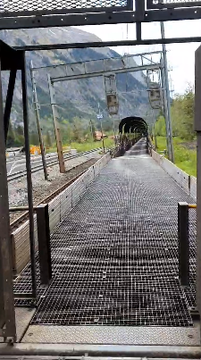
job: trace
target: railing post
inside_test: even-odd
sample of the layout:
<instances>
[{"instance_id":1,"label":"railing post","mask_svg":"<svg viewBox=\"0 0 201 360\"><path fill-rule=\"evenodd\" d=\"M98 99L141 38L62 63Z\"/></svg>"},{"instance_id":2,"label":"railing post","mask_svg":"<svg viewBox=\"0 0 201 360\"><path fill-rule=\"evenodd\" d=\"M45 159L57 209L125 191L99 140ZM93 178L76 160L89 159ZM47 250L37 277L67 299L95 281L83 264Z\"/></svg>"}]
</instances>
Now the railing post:
<instances>
[{"instance_id":1,"label":"railing post","mask_svg":"<svg viewBox=\"0 0 201 360\"><path fill-rule=\"evenodd\" d=\"M51 257L50 237L49 220L48 208L48 204L42 204L37 206L37 221L38 241L39 255L40 275L41 283L45 285L48 285L50 281L52 276Z\"/></svg>"},{"instance_id":2,"label":"railing post","mask_svg":"<svg viewBox=\"0 0 201 360\"><path fill-rule=\"evenodd\" d=\"M179 260L179 276L181 283L181 285L186 286L190 285L189 284L189 213L188 204L185 202L179 202L178 205L178 240L179 244L178 248Z\"/></svg>"}]
</instances>

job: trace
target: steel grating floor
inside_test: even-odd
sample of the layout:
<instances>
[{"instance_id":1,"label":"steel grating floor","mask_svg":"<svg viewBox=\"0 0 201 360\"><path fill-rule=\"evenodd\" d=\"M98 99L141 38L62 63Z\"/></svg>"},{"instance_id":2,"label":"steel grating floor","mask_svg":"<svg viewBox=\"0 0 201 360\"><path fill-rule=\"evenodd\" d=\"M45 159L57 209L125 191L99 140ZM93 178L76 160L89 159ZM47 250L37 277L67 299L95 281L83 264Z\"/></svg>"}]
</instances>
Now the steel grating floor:
<instances>
[{"instance_id":1,"label":"steel grating floor","mask_svg":"<svg viewBox=\"0 0 201 360\"><path fill-rule=\"evenodd\" d=\"M190 215L191 223L190 231L191 267L191 281L190 288L184 290L180 285L178 277L177 230L177 201L193 201L185 193L157 164L152 158L147 155L135 156L133 150L123 157L114 159L105 167L79 203L56 230L51 239L53 270L53 278L51 284L47 290L39 286L38 305L32 324L66 325L130 325L135 326L142 325L171 326L180 327L193 325L190 310L195 304L195 213L193 209ZM29 265L22 274L21 278L16 283L16 291L29 290ZM143 146L138 145L139 150L143 151Z\"/></svg>"}]
</instances>

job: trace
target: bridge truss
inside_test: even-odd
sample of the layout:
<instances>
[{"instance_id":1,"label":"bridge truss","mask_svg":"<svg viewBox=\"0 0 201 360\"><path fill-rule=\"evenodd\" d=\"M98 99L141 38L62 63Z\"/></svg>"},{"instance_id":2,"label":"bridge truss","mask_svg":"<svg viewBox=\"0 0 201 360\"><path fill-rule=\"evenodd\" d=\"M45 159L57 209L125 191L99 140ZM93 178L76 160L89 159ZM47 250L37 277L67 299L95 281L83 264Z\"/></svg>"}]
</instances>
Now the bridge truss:
<instances>
[{"instance_id":1,"label":"bridge truss","mask_svg":"<svg viewBox=\"0 0 201 360\"><path fill-rule=\"evenodd\" d=\"M31 68L32 78L37 71L40 77L40 70L46 70L48 77L48 85L54 123L55 135L58 152L59 163L60 167L60 172L65 172L62 144L58 119L59 117L57 107L54 84L60 82L97 77L102 77L105 79L109 76L116 76L117 74L128 73L139 71L145 71L150 73L156 71L161 74L159 82L160 84L164 71L164 67L162 53L161 51L154 51L156 52L151 52L136 54L127 54L123 56L108 58L97 60L91 60L83 62L61 64L44 67ZM162 102L165 106L166 104L165 100L166 96L160 92L160 109L162 106ZM38 102L37 108L39 112L40 105ZM107 93L107 87L104 81L106 93ZM116 94L116 90L113 89L112 93ZM162 88L162 84L158 85ZM108 99L106 94L106 100Z\"/></svg>"},{"instance_id":2,"label":"bridge truss","mask_svg":"<svg viewBox=\"0 0 201 360\"><path fill-rule=\"evenodd\" d=\"M18 0L1 0L0 5L0 29L38 28L45 27L72 26L109 24L126 23L136 23L136 38L132 40L139 44L148 42L153 43L159 41L159 39L152 39L146 40L142 38L142 24L152 22L197 19L201 19L201 1L195 0L184 1L180 0L87 0L83 1L67 0L61 0L57 1L53 0ZM199 38L193 38L194 41L200 41ZM188 40L183 39L179 39L180 42ZM171 43L174 39L169 39ZM174 40L176 41L176 35Z\"/></svg>"},{"instance_id":3,"label":"bridge truss","mask_svg":"<svg viewBox=\"0 0 201 360\"><path fill-rule=\"evenodd\" d=\"M6 29L37 28L68 26L93 25L127 23L136 23L136 37L132 40L126 40L84 43L28 45L12 48L0 41L0 56L1 70L10 71L10 75L6 99L4 108L0 76L0 270L1 274L0 281L0 337L16 339L16 332L14 306L14 297L12 279L13 275L12 266L12 240L10 235L8 191L6 169L5 148L17 70L21 71L22 89L22 101L26 158L28 191L31 257L33 290L31 295L34 299L36 295L36 287L34 253L35 246L34 241L34 229L31 172L29 148L28 117L28 102L26 85L27 81L26 76L25 51L59 49L97 47L125 45L156 44L179 42L186 42L201 41L201 36L180 38L176 37L165 39L142 39L142 24L156 22L201 19L201 1L195 0L184 1L180 0L133 0L88 0L82 1L68 0L0 0L0 30ZM197 291L198 295L198 306L201 313L201 275L201 263L199 255L197 260L198 276ZM201 80L197 85L196 109L197 123L200 123L201 113L200 104ZM201 128L196 123L199 141L198 146L199 159L201 159ZM201 198L199 194L198 201L198 223L201 224ZM201 229L199 224L198 230L199 245L197 249L201 250ZM200 51L197 55L197 69L200 67ZM199 165L198 182L201 187L201 174ZM197 70L197 79L201 79L200 74Z\"/></svg>"}]
</instances>

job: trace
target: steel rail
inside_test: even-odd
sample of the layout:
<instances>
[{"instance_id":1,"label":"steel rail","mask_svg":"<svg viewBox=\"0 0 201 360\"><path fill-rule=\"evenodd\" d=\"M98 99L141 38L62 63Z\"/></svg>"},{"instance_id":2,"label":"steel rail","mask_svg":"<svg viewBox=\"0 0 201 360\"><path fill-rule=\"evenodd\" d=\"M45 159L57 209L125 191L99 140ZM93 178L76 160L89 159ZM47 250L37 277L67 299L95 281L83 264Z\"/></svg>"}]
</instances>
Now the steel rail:
<instances>
[{"instance_id":1,"label":"steel rail","mask_svg":"<svg viewBox=\"0 0 201 360\"><path fill-rule=\"evenodd\" d=\"M80 153L79 153L75 155L65 156L64 154L64 159L67 160L71 160L97 151L101 149L102 148L95 148L97 149L92 149L92 150ZM26 170L22 170L22 171L17 172L13 174L8 175L8 182L10 182L12 181L20 178L26 176ZM37 172L43 169L43 167L41 163L40 165L34 166L31 171L32 173ZM51 160L51 159L47 159L47 167L50 167L58 164L58 160L56 160L53 162L49 163L49 160ZM52 156L55 158L58 156L56 155Z\"/></svg>"},{"instance_id":2,"label":"steel rail","mask_svg":"<svg viewBox=\"0 0 201 360\"><path fill-rule=\"evenodd\" d=\"M34 208L41 204L50 202L51 200L66 188L70 185L86 171L88 169L85 169L71 179L67 181L67 182L52 193L46 197L41 200L41 201L34 205ZM11 228L11 232L12 232L22 224L28 217L28 212L26 212L24 213L12 222L11 222L10 226ZM77 165L68 171L66 172L70 172L70 171L75 169L82 165L87 163L88 162L92 160L90 159L89 159L84 162L84 163ZM11 211L13 212L12 208Z\"/></svg>"}]
</instances>

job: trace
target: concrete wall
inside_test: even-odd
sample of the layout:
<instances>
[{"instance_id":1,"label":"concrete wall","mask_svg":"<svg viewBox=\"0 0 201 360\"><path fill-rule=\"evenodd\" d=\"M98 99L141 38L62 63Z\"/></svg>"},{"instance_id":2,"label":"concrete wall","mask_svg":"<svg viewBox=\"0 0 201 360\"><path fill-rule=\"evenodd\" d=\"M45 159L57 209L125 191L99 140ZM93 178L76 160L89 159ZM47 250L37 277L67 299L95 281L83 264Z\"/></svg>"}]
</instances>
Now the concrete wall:
<instances>
[{"instance_id":1,"label":"concrete wall","mask_svg":"<svg viewBox=\"0 0 201 360\"><path fill-rule=\"evenodd\" d=\"M170 175L185 191L188 194L196 201L196 191L197 193L196 186L196 178L193 176L188 175L188 174L179 168L163 156L159 154L152 149L152 158Z\"/></svg>"},{"instance_id":2,"label":"concrete wall","mask_svg":"<svg viewBox=\"0 0 201 360\"><path fill-rule=\"evenodd\" d=\"M56 197L49 203L49 212L50 234L54 231L55 227L59 225L60 223L65 217L76 205L80 200L90 185L94 180L96 176L100 173L101 169L108 163L111 158L110 154L107 153L75 181ZM29 221L27 221L17 229L11 234L13 243L14 255L14 268L17 274L21 272L22 270L27 264L30 258L29 231ZM35 228L34 232L36 244L37 249L37 222L36 215L34 215L34 222Z\"/></svg>"}]
</instances>

